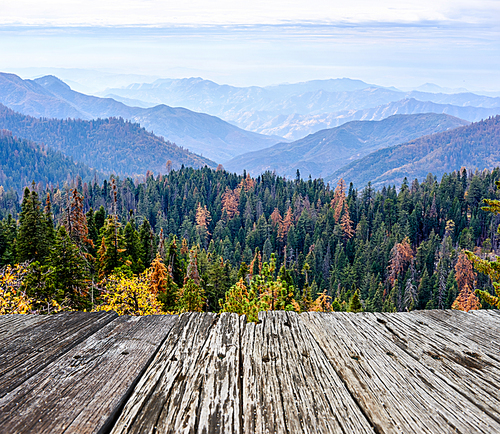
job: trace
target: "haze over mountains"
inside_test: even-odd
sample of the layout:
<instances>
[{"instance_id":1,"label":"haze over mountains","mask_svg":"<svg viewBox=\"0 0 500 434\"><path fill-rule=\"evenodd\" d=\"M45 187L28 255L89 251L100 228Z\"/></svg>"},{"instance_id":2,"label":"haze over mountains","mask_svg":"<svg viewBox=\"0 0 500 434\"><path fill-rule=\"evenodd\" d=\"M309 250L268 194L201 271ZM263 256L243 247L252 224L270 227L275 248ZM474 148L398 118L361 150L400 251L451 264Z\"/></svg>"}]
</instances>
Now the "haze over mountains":
<instances>
[{"instance_id":1,"label":"haze over mountains","mask_svg":"<svg viewBox=\"0 0 500 434\"><path fill-rule=\"evenodd\" d=\"M428 113L413 115L394 115L380 121L353 121L336 128L323 130L291 143L282 143L266 149L241 155L226 163L225 168L229 170L241 173L244 169L252 175L257 175L267 170L275 170L278 174L294 178L298 168L303 177L325 177L354 159L358 159L378 149L402 143L432 133L444 131L468 124L467 121L443 114Z\"/></svg>"},{"instance_id":2,"label":"haze over mountains","mask_svg":"<svg viewBox=\"0 0 500 434\"><path fill-rule=\"evenodd\" d=\"M100 118L119 117L139 123L146 129L198 154L214 160L224 162L244 151L262 149L284 140L279 137L269 137L243 130L216 117L201 113L197 113L184 108L174 108L162 105L146 109L138 107L131 107L110 98L101 98L76 92L56 77L48 76L33 80L23 80L15 75L2 73L0 77L0 103L21 113L37 117L46 117L64 119L69 117L87 120Z\"/></svg>"},{"instance_id":3,"label":"haze over mountains","mask_svg":"<svg viewBox=\"0 0 500 434\"><path fill-rule=\"evenodd\" d=\"M163 79L150 84L135 84L122 88L109 89L107 93L123 101L84 94L73 90L55 76L46 76L32 80L24 80L13 74L0 73L0 102L8 107L0 106L0 128L12 131L14 135L46 145L98 170L127 175L143 175L147 170L166 172L166 161L172 160L171 166L214 167L221 162L227 170L241 173L245 170L255 176L267 170L293 178L298 168L302 176L322 177L333 181L340 176L362 183L375 176L377 183L401 182L401 176L385 174L387 170L423 174L432 161L421 152L411 152L419 156L418 170L409 169L402 156L392 157L395 166L388 169L383 161L390 157L378 150L414 141L422 137L464 126L470 123L500 113L500 98L474 94L469 92L453 93L453 89L440 89L428 83L417 90L405 92L349 79L314 80L308 82L265 87L238 87L223 85L197 78L175 80ZM492 160L470 157L477 167L491 167ZM213 113L251 130L247 131L217 117ZM355 166L353 162L360 159L371 163ZM290 143L279 136L297 139ZM450 164L445 170L460 169ZM190 109L212 113L205 114ZM175 108L168 105L184 105Z\"/></svg>"},{"instance_id":4,"label":"haze over mountains","mask_svg":"<svg viewBox=\"0 0 500 434\"><path fill-rule=\"evenodd\" d=\"M463 167L472 170L476 169L480 171L500 166L500 115L480 122L452 130L419 138L410 142L379 150L338 170L332 176L326 177L326 181L336 182L340 178L353 183L358 188L362 188L369 182L375 187L394 184L400 185L405 177L411 182L415 178L422 180L430 173L440 178L445 173L450 173Z\"/></svg>"},{"instance_id":5,"label":"haze over mountains","mask_svg":"<svg viewBox=\"0 0 500 434\"><path fill-rule=\"evenodd\" d=\"M265 87L237 87L217 84L211 81L198 78L187 79L162 79L151 83L133 84L123 88L111 88L101 94L129 100L142 101L144 105L162 103L170 105L177 105L217 116L242 128L263 134L279 135L290 140L295 140L325 128L335 127L352 120L379 120L394 114L410 114L431 112L449 114L471 121L476 121L489 116L500 114L500 98L478 95L468 92L451 94L443 92L436 93L417 91L403 92L395 88L387 88L365 83L359 80L344 79L316 80L302 83ZM440 89L428 84L424 89Z\"/></svg>"}]
</instances>

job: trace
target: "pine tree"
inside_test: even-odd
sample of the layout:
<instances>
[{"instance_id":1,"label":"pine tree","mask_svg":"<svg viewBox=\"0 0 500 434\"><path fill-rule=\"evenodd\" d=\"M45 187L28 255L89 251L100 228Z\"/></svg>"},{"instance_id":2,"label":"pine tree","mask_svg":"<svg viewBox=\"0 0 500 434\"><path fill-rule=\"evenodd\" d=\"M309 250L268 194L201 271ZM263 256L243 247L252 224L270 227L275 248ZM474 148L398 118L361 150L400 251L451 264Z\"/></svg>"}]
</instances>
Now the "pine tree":
<instances>
[{"instance_id":1,"label":"pine tree","mask_svg":"<svg viewBox=\"0 0 500 434\"><path fill-rule=\"evenodd\" d=\"M71 307L75 309L88 309L90 306L90 301L88 297L88 287L89 281L88 266L78 247L72 240L67 232L65 226L60 226L57 232L53 250L50 256L49 264L54 270L56 291L63 297L56 300L60 304L64 304L64 299L68 299Z\"/></svg>"},{"instance_id":2,"label":"pine tree","mask_svg":"<svg viewBox=\"0 0 500 434\"><path fill-rule=\"evenodd\" d=\"M149 275L150 279L150 291L155 294L166 312L172 312L176 310L178 298L178 287L174 282L171 274L163 262L161 257L158 252L155 260L152 262Z\"/></svg>"},{"instance_id":3,"label":"pine tree","mask_svg":"<svg viewBox=\"0 0 500 434\"><path fill-rule=\"evenodd\" d=\"M191 279L189 279L180 291L180 295L178 303L179 309L182 312L202 312L204 307L206 303L205 294L203 288L198 285Z\"/></svg>"},{"instance_id":4,"label":"pine tree","mask_svg":"<svg viewBox=\"0 0 500 434\"><path fill-rule=\"evenodd\" d=\"M364 311L363 310L363 308L359 298L359 290L356 290L353 295L349 302L348 312L352 312L356 313Z\"/></svg>"},{"instance_id":5,"label":"pine tree","mask_svg":"<svg viewBox=\"0 0 500 434\"><path fill-rule=\"evenodd\" d=\"M102 234L101 245L98 251L98 260L99 278L102 279L106 276L112 273L115 268L126 265L125 253L126 251L124 239L121 229L121 224L115 216L109 216L102 230Z\"/></svg>"},{"instance_id":6,"label":"pine tree","mask_svg":"<svg viewBox=\"0 0 500 434\"><path fill-rule=\"evenodd\" d=\"M17 258L18 262L22 262L34 260L43 264L48 257L49 251L47 236L47 223L43 215L40 202L36 191L25 188L19 221L19 229L17 235Z\"/></svg>"},{"instance_id":7,"label":"pine tree","mask_svg":"<svg viewBox=\"0 0 500 434\"><path fill-rule=\"evenodd\" d=\"M258 313L261 309L260 303L254 291L249 292L243 279L240 279L237 283L230 288L226 293L224 303L221 299L220 307L222 312L229 312L236 313L240 315L246 315L247 321L250 322L258 322Z\"/></svg>"},{"instance_id":8,"label":"pine tree","mask_svg":"<svg viewBox=\"0 0 500 434\"><path fill-rule=\"evenodd\" d=\"M464 253L460 253L455 269L456 273L455 276L458 286L459 293L452 306L452 309L463 310L467 312L470 310L476 310L481 308L481 305L477 297L474 292L474 284L476 276L476 273L474 273L472 264Z\"/></svg>"},{"instance_id":9,"label":"pine tree","mask_svg":"<svg viewBox=\"0 0 500 434\"><path fill-rule=\"evenodd\" d=\"M468 258L474 265L477 270L489 276L495 291L495 295L492 295L489 291L477 289L476 294L480 296L485 302L500 309L500 259L498 256L495 261L488 261L479 257L471 252L466 252ZM488 211L496 214L500 214L500 200L484 199L486 206L482 208L484 211ZM497 190L500 190L500 181L496 181ZM500 224L497 229L497 233L500 234Z\"/></svg>"}]
</instances>

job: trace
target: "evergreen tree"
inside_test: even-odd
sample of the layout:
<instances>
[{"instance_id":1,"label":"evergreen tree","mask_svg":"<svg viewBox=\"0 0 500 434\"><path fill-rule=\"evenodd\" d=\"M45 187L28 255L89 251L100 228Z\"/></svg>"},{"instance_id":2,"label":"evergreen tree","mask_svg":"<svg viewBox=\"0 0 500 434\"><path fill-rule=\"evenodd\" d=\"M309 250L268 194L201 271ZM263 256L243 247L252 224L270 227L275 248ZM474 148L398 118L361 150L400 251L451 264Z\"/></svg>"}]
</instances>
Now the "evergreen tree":
<instances>
[{"instance_id":1,"label":"evergreen tree","mask_svg":"<svg viewBox=\"0 0 500 434\"><path fill-rule=\"evenodd\" d=\"M54 275L54 285L59 296L69 300L69 304L72 308L81 310L90 308L90 301L88 295L88 265L85 259L81 254L78 247L72 241L64 226L60 226L57 232L53 251L51 252L49 264L53 269ZM61 304L65 301L58 297L57 301Z\"/></svg>"},{"instance_id":2,"label":"evergreen tree","mask_svg":"<svg viewBox=\"0 0 500 434\"><path fill-rule=\"evenodd\" d=\"M360 291L356 290L353 295L349 302L348 312L352 312L356 313L364 311L359 298L359 292Z\"/></svg>"},{"instance_id":3,"label":"evergreen tree","mask_svg":"<svg viewBox=\"0 0 500 434\"><path fill-rule=\"evenodd\" d=\"M204 290L191 279L189 279L186 283L181 289L180 294L178 305L180 312L202 312L206 302Z\"/></svg>"},{"instance_id":4,"label":"evergreen tree","mask_svg":"<svg viewBox=\"0 0 500 434\"><path fill-rule=\"evenodd\" d=\"M49 249L47 235L47 223L42 211L40 202L36 191L25 188L19 221L19 229L17 235L17 241L16 245L18 262L23 262L33 260L37 261L43 264L48 257Z\"/></svg>"},{"instance_id":5,"label":"evergreen tree","mask_svg":"<svg viewBox=\"0 0 500 434\"><path fill-rule=\"evenodd\" d=\"M101 245L98 251L98 262L99 278L102 279L106 276L112 273L115 268L126 265L125 254L126 250L125 246L124 237L121 230L121 225L115 216L109 216L106 221L102 231Z\"/></svg>"}]
</instances>

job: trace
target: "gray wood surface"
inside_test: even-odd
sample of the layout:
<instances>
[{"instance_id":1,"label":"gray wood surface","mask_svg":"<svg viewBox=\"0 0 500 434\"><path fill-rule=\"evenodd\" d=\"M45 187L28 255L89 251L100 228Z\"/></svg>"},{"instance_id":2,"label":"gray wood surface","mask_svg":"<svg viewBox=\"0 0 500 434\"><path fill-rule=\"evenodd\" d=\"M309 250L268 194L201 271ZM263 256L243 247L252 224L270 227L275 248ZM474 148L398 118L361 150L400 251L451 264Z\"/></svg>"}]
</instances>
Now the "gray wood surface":
<instances>
[{"instance_id":1,"label":"gray wood surface","mask_svg":"<svg viewBox=\"0 0 500 434\"><path fill-rule=\"evenodd\" d=\"M260 324L247 324L242 341L243 387L243 432L250 433L374 433L373 429L307 328L300 322L297 314L282 312L262 312L259 314Z\"/></svg>"},{"instance_id":2,"label":"gray wood surface","mask_svg":"<svg viewBox=\"0 0 500 434\"><path fill-rule=\"evenodd\" d=\"M113 429L113 433L184 433L198 432L215 433L220 432L235 433L240 432L240 412L239 367L240 327L242 323L236 314L198 314L183 314L147 371L136 387L121 416Z\"/></svg>"},{"instance_id":3,"label":"gray wood surface","mask_svg":"<svg viewBox=\"0 0 500 434\"><path fill-rule=\"evenodd\" d=\"M389 340L393 340L400 349L429 368L433 374L439 377L450 387L476 405L499 423L500 415L497 411L500 407L500 368L491 357L486 354L479 345L465 337L461 337L450 331L446 324L436 325L429 325L424 317L419 320L415 315L401 313L397 315L379 313L364 315L367 325L379 329Z\"/></svg>"},{"instance_id":4,"label":"gray wood surface","mask_svg":"<svg viewBox=\"0 0 500 434\"><path fill-rule=\"evenodd\" d=\"M0 315L0 342L5 339L19 332L25 328L30 327L37 323L50 319L50 316L36 315L32 315L15 314L11 315Z\"/></svg>"},{"instance_id":5,"label":"gray wood surface","mask_svg":"<svg viewBox=\"0 0 500 434\"><path fill-rule=\"evenodd\" d=\"M96 433L114 421L113 417L125 400L141 373L148 365L159 347L177 320L177 316L158 316L136 317L122 316L109 323L87 339L67 352L58 359L0 399L0 422L3 432L22 433Z\"/></svg>"},{"instance_id":6,"label":"gray wood surface","mask_svg":"<svg viewBox=\"0 0 500 434\"><path fill-rule=\"evenodd\" d=\"M370 314L350 314L344 313L322 314L308 313L301 315L301 319L311 331L313 335L364 411L379 432L446 433L487 433L500 432L500 424L467 398L434 373L429 367L417 360L401 348L402 336L397 343L377 326L377 321Z\"/></svg>"},{"instance_id":7,"label":"gray wood surface","mask_svg":"<svg viewBox=\"0 0 500 434\"><path fill-rule=\"evenodd\" d=\"M113 313L67 313L47 316L21 315L0 316L0 433L275 433L500 433L500 313L496 311L461 312L436 310L405 313L378 313L374 314L261 312L259 324L246 323L246 318L232 314L192 313L179 316L119 317Z\"/></svg>"},{"instance_id":8,"label":"gray wood surface","mask_svg":"<svg viewBox=\"0 0 500 434\"><path fill-rule=\"evenodd\" d=\"M471 312L467 313L462 311L452 310L431 310L427 311L414 311L409 314L427 319L429 324L439 326L446 327L452 333L462 338L465 338L482 347L491 357L496 358L500 363L500 323L497 322L494 316L492 320L487 319L489 314L485 312L487 316L482 312L478 313Z\"/></svg>"},{"instance_id":9,"label":"gray wood surface","mask_svg":"<svg viewBox=\"0 0 500 434\"><path fill-rule=\"evenodd\" d=\"M97 313L73 312L49 316L50 320L44 320L27 327L12 335L7 342L3 341L0 347L0 398L24 382L89 336L117 317L116 313L101 312Z\"/></svg>"}]
</instances>

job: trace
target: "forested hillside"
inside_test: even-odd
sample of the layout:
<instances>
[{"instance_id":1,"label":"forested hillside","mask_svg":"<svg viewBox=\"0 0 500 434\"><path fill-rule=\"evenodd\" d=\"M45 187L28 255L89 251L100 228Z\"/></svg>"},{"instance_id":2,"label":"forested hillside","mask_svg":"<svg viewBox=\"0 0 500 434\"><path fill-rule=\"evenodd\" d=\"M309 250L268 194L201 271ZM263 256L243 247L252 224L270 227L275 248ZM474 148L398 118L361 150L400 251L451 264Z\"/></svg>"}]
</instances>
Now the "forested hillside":
<instances>
[{"instance_id":1,"label":"forested hillside","mask_svg":"<svg viewBox=\"0 0 500 434\"><path fill-rule=\"evenodd\" d=\"M184 168L164 176L149 176L144 184L114 178L101 184L76 182L72 188L44 190L41 186L25 192L18 225L12 218L5 218L0 228L0 255L3 264L23 264L9 273L24 273L25 297L31 297L34 308L44 311L51 299L58 308L114 309L122 313L223 309L256 316L256 311L266 309L384 311L451 307L459 293L476 287L491 290L491 283L485 275L475 273L461 249L473 250L485 257L498 248L496 234L499 217L482 210L482 198L498 198L495 182L500 179L500 169L472 174L464 170L447 175L439 182L431 175L422 183L404 181L399 191L392 187L376 191L370 187L359 191L341 181L333 191L320 180L285 180L268 172L256 179L230 174L222 170ZM3 191L0 201L5 206Z\"/></svg>"},{"instance_id":2,"label":"forested hillside","mask_svg":"<svg viewBox=\"0 0 500 434\"><path fill-rule=\"evenodd\" d=\"M485 168L491 169L500 165L500 115L491 118L449 131L422 137L400 145L379 150L341 168L325 180L335 182L341 178L353 183L359 188L365 187L369 181L375 186L389 185L393 184L400 185L405 177L424 179L429 172L439 177L445 173L449 173L464 167L481 170Z\"/></svg>"},{"instance_id":3,"label":"forested hillside","mask_svg":"<svg viewBox=\"0 0 500 434\"><path fill-rule=\"evenodd\" d=\"M14 135L44 144L96 169L108 172L127 175L145 174L149 170L156 172L167 172L166 164L170 159L172 168L180 168L181 165L199 167L206 165L214 168L216 164L207 159L192 153L147 131L138 124L118 118L101 119L86 121L78 119L68 119L64 120L41 118L36 118L15 112L0 104L0 127L12 131Z\"/></svg>"},{"instance_id":4,"label":"forested hillside","mask_svg":"<svg viewBox=\"0 0 500 434\"><path fill-rule=\"evenodd\" d=\"M51 184L55 185L70 182L78 177L88 182L103 175L98 173L82 163L76 163L70 158L46 146L37 144L26 140L13 137L11 132L7 130L0 130L0 185L6 190L13 189L22 194L24 187L34 182L44 185Z\"/></svg>"},{"instance_id":5,"label":"forested hillside","mask_svg":"<svg viewBox=\"0 0 500 434\"><path fill-rule=\"evenodd\" d=\"M241 155L231 160L224 165L229 171L236 171L240 173L244 170L254 175L258 175L267 170L274 171L281 176L294 177L298 169L304 178L310 175L314 178L327 176L350 161L358 159L376 150L396 145L429 134L440 132L467 125L468 122L445 114L425 113L412 115L395 115L379 121L355 121L346 123L339 127L323 130L291 143L281 143L266 149Z\"/></svg>"}]
</instances>

